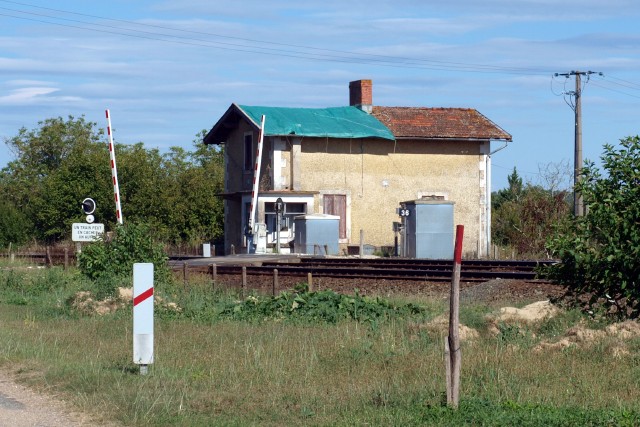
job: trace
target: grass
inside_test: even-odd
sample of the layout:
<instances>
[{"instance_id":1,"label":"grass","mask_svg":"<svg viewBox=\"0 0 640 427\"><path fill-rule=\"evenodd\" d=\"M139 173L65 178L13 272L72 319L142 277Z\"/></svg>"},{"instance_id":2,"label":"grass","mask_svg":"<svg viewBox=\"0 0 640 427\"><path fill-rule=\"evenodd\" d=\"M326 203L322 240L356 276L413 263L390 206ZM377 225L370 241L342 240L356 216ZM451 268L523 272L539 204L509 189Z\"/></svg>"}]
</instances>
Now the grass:
<instances>
[{"instance_id":1,"label":"grass","mask_svg":"<svg viewBox=\"0 0 640 427\"><path fill-rule=\"evenodd\" d=\"M316 321L290 321L286 319L242 321L218 318L215 314L232 302L233 294L207 292L207 283L164 290L167 296L172 296L185 307L182 315L166 314L156 317L155 362L147 376L140 376L138 367L132 363L132 322L130 308L107 316L79 316L60 302L86 283L66 273L41 271L18 278L0 272L0 366L11 371L20 382L67 397L81 410L127 425L230 425L316 425L320 426L385 425L518 425L529 426L640 425L637 403L640 399L640 341L630 341L631 355L615 359L609 354L607 341L588 349L574 348L538 354L530 349L542 337L558 335L561 330L582 318L573 311L530 330L529 335L505 328L499 340L483 332L480 339L463 345L461 407L455 411L443 405L444 384L443 353L445 333L430 332L420 325L447 309L442 303L432 303L420 317L397 317L374 323L343 320L335 323ZM485 306L473 305L461 308L475 328L483 328ZM24 296L21 305L11 301L16 295Z\"/></svg>"}]
</instances>

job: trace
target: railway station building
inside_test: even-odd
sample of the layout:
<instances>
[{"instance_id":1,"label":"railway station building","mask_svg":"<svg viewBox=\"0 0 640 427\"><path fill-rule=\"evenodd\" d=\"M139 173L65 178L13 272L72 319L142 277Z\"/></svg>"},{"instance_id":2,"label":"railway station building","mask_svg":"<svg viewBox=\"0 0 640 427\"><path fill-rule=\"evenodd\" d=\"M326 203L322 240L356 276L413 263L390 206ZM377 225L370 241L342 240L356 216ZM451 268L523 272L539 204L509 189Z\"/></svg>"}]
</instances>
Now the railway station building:
<instances>
[{"instance_id":1,"label":"railway station building","mask_svg":"<svg viewBox=\"0 0 640 427\"><path fill-rule=\"evenodd\" d=\"M464 254L468 257L484 257L490 254L491 192L491 164L492 142L503 146L513 139L511 135L473 108L386 107L373 105L371 79L349 82L349 106L327 108L291 108L232 104L206 135L203 143L224 145L225 173L224 191L225 231L225 253L246 251L247 240L245 234L250 214L257 146L260 136L261 116L266 116L260 172L256 177L259 186L255 222L266 224L266 242L269 249L275 246L277 236L275 203L279 198L285 203L280 226L280 245L285 252L294 238L294 217L306 214L330 214L339 218L339 243L341 252L345 254L363 238L365 245L378 248L392 248L395 240L394 222L399 222L398 209L404 201L428 199L454 202L454 224L465 225Z\"/></svg>"}]
</instances>

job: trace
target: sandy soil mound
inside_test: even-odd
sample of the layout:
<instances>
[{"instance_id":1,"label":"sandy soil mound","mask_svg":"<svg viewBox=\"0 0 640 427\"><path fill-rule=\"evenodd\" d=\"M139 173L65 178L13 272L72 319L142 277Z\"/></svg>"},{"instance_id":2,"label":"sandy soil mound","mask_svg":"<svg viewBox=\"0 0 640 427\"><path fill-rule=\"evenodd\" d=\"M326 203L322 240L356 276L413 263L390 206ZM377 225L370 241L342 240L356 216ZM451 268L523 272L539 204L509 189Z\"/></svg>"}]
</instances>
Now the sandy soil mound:
<instances>
[{"instance_id":1,"label":"sandy soil mound","mask_svg":"<svg viewBox=\"0 0 640 427\"><path fill-rule=\"evenodd\" d=\"M71 306L78 311L84 314L90 315L91 314L103 315L112 313L126 305L126 301L124 301L119 298L107 298L103 300L95 300L91 292L87 291L82 291L75 294Z\"/></svg>"},{"instance_id":2,"label":"sandy soil mound","mask_svg":"<svg viewBox=\"0 0 640 427\"><path fill-rule=\"evenodd\" d=\"M542 342L534 347L534 351L539 352L549 350L560 350L572 346L576 346L582 348L586 348L606 338L611 338L617 342L611 344L608 348L608 352L615 357L622 357L629 354L625 341L640 337L640 322L628 320L623 322L610 325L602 330L596 330L588 328L583 325L578 325L568 329L564 337L557 341L552 342L548 341Z\"/></svg>"},{"instance_id":3,"label":"sandy soil mound","mask_svg":"<svg viewBox=\"0 0 640 427\"><path fill-rule=\"evenodd\" d=\"M500 309L500 313L496 318L497 321L508 322L514 322L531 323L536 322L553 317L559 313L559 309L546 300L547 301L541 301L530 304L520 309L513 307L504 307Z\"/></svg>"},{"instance_id":4,"label":"sandy soil mound","mask_svg":"<svg viewBox=\"0 0 640 427\"><path fill-rule=\"evenodd\" d=\"M418 332L424 330L431 333L436 333L442 336L448 335L449 320L448 315L441 315L431 320L430 322L422 324L417 324L412 327L412 332ZM480 336L479 335L478 331L465 325L461 324L459 326L459 337L461 341L472 341Z\"/></svg>"},{"instance_id":5,"label":"sandy soil mound","mask_svg":"<svg viewBox=\"0 0 640 427\"><path fill-rule=\"evenodd\" d=\"M133 292L132 288L119 287L117 297L112 297L101 300L95 300L90 291L83 291L76 293L71 303L73 308L84 314L91 315L95 314L102 315L112 313L124 307L132 302L133 298ZM155 296L154 301L155 305L173 311L180 312L182 309L173 302L165 302L160 296Z\"/></svg>"}]
</instances>

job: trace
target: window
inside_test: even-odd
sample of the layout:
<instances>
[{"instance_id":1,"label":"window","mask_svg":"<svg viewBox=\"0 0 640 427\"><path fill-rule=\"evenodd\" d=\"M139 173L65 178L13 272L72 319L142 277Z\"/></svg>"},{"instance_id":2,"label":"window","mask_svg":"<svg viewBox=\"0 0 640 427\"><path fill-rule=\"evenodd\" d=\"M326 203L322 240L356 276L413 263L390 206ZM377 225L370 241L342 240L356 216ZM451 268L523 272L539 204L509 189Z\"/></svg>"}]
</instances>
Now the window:
<instances>
[{"instance_id":1,"label":"window","mask_svg":"<svg viewBox=\"0 0 640 427\"><path fill-rule=\"evenodd\" d=\"M295 216L306 214L307 204L305 203L296 203L290 202L288 203L284 202L284 211L281 218L280 231L283 232L288 232L292 238L293 234L291 233ZM265 221L267 225L268 232L272 233L276 233L276 224L277 220L275 210L275 202L265 202Z\"/></svg>"},{"instance_id":2,"label":"window","mask_svg":"<svg viewBox=\"0 0 640 427\"><path fill-rule=\"evenodd\" d=\"M326 214L338 216L340 217L339 222L339 239L347 239L346 220L346 195L342 194L325 194L323 197L323 212Z\"/></svg>"},{"instance_id":3,"label":"window","mask_svg":"<svg viewBox=\"0 0 640 427\"><path fill-rule=\"evenodd\" d=\"M251 171L254 167L254 158L253 137L253 133L248 133L244 135L244 171Z\"/></svg>"}]
</instances>

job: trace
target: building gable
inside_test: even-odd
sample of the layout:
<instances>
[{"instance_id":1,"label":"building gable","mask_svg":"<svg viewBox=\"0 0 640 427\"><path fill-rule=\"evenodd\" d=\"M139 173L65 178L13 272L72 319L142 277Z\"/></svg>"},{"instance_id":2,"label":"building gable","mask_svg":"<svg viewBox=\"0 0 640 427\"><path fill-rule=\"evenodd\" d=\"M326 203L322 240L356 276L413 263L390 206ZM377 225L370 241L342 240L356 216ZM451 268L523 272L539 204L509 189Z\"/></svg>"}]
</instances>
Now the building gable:
<instances>
[{"instance_id":1,"label":"building gable","mask_svg":"<svg viewBox=\"0 0 640 427\"><path fill-rule=\"evenodd\" d=\"M266 116L265 125L265 136L295 136L349 139L378 138L390 140L395 139L391 131L375 117L370 115L355 107L311 108L294 108L251 106L233 104L206 136L204 140L206 144L218 144L225 141L241 119L251 124L254 129L258 130L262 115Z\"/></svg>"}]
</instances>

